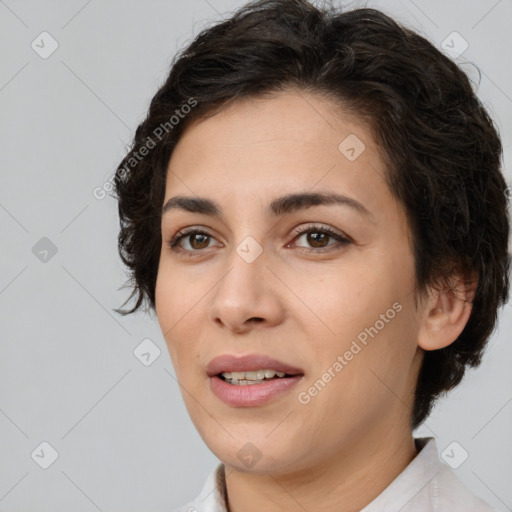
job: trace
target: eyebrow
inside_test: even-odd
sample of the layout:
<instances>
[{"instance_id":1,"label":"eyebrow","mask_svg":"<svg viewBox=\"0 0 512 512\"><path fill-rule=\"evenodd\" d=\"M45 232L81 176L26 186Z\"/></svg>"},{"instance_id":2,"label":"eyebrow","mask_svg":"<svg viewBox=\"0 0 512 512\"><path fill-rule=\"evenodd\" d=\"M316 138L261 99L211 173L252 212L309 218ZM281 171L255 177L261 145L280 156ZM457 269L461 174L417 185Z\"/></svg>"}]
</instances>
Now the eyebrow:
<instances>
[{"instance_id":1,"label":"eyebrow","mask_svg":"<svg viewBox=\"0 0 512 512\"><path fill-rule=\"evenodd\" d=\"M296 211L320 205L342 205L352 208L367 217L374 222L373 216L367 208L361 203L353 198L335 193L327 192L319 192L315 193L306 192L302 193L294 193L281 196L272 200L267 209L267 214L272 217L282 216ZM178 209L193 213L202 214L220 218L222 217L222 209L219 204L212 200L206 198L198 197L175 196L169 199L164 205L161 212L162 216L174 209Z\"/></svg>"}]
</instances>

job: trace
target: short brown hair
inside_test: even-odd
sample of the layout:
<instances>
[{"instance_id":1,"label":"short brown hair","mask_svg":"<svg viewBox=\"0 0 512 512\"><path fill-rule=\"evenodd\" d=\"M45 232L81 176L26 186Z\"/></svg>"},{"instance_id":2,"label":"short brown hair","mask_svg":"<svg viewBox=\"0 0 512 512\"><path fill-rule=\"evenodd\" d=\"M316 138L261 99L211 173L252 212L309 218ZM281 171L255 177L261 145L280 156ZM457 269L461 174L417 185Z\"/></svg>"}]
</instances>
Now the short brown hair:
<instances>
[{"instance_id":1,"label":"short brown hair","mask_svg":"<svg viewBox=\"0 0 512 512\"><path fill-rule=\"evenodd\" d=\"M374 9L358 9L345 12L328 7L320 9L305 0L261 0L247 4L229 18L200 33L194 41L174 58L169 76L153 98L146 118L137 128L131 150L117 167L115 186L121 225L118 242L120 255L130 274L131 296L138 299L131 310L115 310L123 315L136 311L146 300L153 309L161 243L160 225L167 167L173 150L189 121L211 114L236 99L272 93L291 86L322 94L367 118L385 155L389 188L406 209L412 235L418 292L447 279L455 271L468 275L474 270L479 277L470 319L457 340L445 348L425 353L417 384L411 426L416 428L428 415L437 396L459 384L467 367L479 365L484 348L495 326L499 306L508 301L510 257L508 253L509 217L507 212L509 191L501 171L502 146L496 127L472 89L470 81L457 65L421 36ZM141 157L141 151L151 140L154 146ZM179 122L169 121L173 114ZM182 109L194 102L194 108Z\"/></svg>"}]
</instances>

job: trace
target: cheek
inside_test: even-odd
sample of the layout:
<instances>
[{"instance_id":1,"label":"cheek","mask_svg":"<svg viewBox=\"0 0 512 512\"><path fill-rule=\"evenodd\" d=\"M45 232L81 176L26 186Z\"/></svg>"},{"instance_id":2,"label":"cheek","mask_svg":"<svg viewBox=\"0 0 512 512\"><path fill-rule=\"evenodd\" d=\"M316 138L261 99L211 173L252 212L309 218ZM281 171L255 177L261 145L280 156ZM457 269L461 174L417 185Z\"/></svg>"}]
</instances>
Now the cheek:
<instances>
[{"instance_id":1,"label":"cheek","mask_svg":"<svg viewBox=\"0 0 512 512\"><path fill-rule=\"evenodd\" d=\"M414 327L404 306L389 322L375 326L376 322L370 314L367 326L362 329L357 325L348 326L346 332L363 333L361 337L341 334L334 336L323 337L323 343L316 347L312 356L315 360L314 368L305 384L300 388L302 403L300 411L308 417L314 416L314 425L321 424L326 426L323 432L324 436L338 439L341 432L357 431L380 420L394 410L397 415L403 412L405 403L414 384L413 360L416 350L414 340ZM360 317L351 321L361 325L365 321L363 312ZM315 436L315 426L311 425L311 436ZM339 323L339 333L347 325Z\"/></svg>"},{"instance_id":2,"label":"cheek","mask_svg":"<svg viewBox=\"0 0 512 512\"><path fill-rule=\"evenodd\" d=\"M318 334L327 345L336 344L336 340L351 340L366 329L374 325L379 319L381 314L385 314L400 297L400 290L393 281L387 282L382 278L383 272L366 264L362 268L347 265L323 272L322 277L316 280L299 278L295 280L296 286L294 291L310 312L302 319L308 323L308 329L318 329ZM337 348L342 349L344 344L340 344Z\"/></svg>"},{"instance_id":3,"label":"cheek","mask_svg":"<svg viewBox=\"0 0 512 512\"><path fill-rule=\"evenodd\" d=\"M188 328L194 321L194 312L200 308L201 302L208 290L207 279L203 278L197 279L185 270L180 270L178 266L173 265L169 262L161 261L158 272L155 289L155 307L158 318L162 328L162 332L171 334L176 331Z\"/></svg>"},{"instance_id":4,"label":"cheek","mask_svg":"<svg viewBox=\"0 0 512 512\"><path fill-rule=\"evenodd\" d=\"M311 356L312 380L316 379L336 363L338 356L344 357L343 370L335 373L346 377L335 379L339 382L347 378L354 390L363 390L377 379L372 373L390 375L393 380L396 371L408 370L416 349L417 326L411 290L413 286L413 271L408 259L398 262L391 258L377 257L358 261L356 257L351 264L324 272L321 278L314 283L308 279L298 279L297 295L301 297L311 312L302 318L301 327L309 341L307 349ZM397 268L403 269L399 274Z\"/></svg>"},{"instance_id":5,"label":"cheek","mask_svg":"<svg viewBox=\"0 0 512 512\"><path fill-rule=\"evenodd\" d=\"M166 342L172 362L178 372L179 370L177 363L182 361L182 354L181 345L187 338L184 331L191 329L190 319L193 314L191 286L190 282L186 283L186 279L180 278L179 274L173 271L170 265L160 264L157 277L155 289L155 309L162 334Z\"/></svg>"}]
</instances>

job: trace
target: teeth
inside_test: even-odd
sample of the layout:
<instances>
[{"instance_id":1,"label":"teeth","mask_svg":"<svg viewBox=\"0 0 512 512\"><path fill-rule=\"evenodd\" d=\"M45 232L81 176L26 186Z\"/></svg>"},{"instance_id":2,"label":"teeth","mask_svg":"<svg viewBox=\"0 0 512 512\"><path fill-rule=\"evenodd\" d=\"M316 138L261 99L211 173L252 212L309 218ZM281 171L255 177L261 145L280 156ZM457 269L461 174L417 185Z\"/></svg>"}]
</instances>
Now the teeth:
<instances>
[{"instance_id":1,"label":"teeth","mask_svg":"<svg viewBox=\"0 0 512 512\"><path fill-rule=\"evenodd\" d=\"M271 369L261 369L256 371L238 372L224 372L220 375L227 380L234 381L241 381L240 384L252 383L266 379L270 379L276 376L279 377L284 377L286 374L283 372L276 371Z\"/></svg>"}]
</instances>

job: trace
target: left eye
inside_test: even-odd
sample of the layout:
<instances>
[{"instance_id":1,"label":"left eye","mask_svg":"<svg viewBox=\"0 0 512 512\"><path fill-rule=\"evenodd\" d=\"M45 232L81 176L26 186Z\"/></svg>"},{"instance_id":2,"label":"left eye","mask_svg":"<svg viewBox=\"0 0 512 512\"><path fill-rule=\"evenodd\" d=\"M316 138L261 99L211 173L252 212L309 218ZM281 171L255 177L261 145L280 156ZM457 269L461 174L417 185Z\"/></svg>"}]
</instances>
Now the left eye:
<instances>
[{"instance_id":1,"label":"left eye","mask_svg":"<svg viewBox=\"0 0 512 512\"><path fill-rule=\"evenodd\" d=\"M325 243L330 239L334 239L341 245L346 245L351 243L351 240L344 236L327 227L313 226L309 226L306 228L299 228L294 231L300 235L295 239L300 239L306 235L307 243L315 249L322 249L336 244L331 244ZM312 251L315 252L322 252L320 251ZM304 247L303 245L298 247Z\"/></svg>"}]
</instances>

